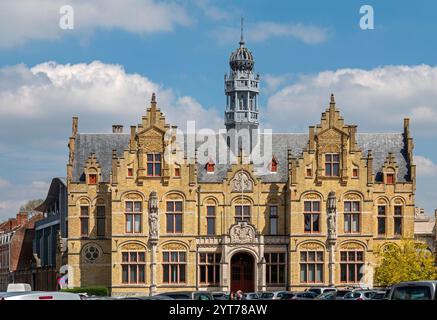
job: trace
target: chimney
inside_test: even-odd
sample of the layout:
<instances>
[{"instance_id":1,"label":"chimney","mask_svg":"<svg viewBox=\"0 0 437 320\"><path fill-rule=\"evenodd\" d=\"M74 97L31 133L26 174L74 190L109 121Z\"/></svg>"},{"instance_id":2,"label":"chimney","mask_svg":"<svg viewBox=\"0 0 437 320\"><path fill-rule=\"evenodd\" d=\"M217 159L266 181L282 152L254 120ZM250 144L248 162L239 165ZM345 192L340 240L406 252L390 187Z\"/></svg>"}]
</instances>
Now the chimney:
<instances>
[{"instance_id":1,"label":"chimney","mask_svg":"<svg viewBox=\"0 0 437 320\"><path fill-rule=\"evenodd\" d=\"M112 128L112 132L115 133L123 133L123 125L113 125Z\"/></svg>"}]
</instances>

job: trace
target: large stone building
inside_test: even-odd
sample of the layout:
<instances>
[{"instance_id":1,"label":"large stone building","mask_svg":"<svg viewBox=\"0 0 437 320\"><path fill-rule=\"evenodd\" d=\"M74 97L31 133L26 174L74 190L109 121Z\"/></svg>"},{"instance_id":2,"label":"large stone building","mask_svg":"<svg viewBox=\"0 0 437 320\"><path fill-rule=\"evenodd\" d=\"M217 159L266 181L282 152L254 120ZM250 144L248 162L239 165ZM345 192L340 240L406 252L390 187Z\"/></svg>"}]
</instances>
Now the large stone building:
<instances>
[{"instance_id":1,"label":"large stone building","mask_svg":"<svg viewBox=\"0 0 437 320\"><path fill-rule=\"evenodd\" d=\"M225 78L226 107L225 112L226 133L214 135L219 153L213 146L205 157L204 136L192 140L189 135L178 135L175 127L167 124L154 95L139 125L130 127L130 133L124 134L121 126L114 126L112 134L87 134L78 132L78 119L74 117L67 171L68 209L68 274L70 287L97 285L109 286L113 295L144 294L174 290L232 290L257 291L280 289L296 290L316 285L355 286L372 286L375 255L386 243L414 237L414 199L416 172L413 162L413 144L407 118L400 133L357 133L357 126L345 124L332 94L328 107L322 114L319 124L310 127L307 134L256 134L261 117L258 101L260 78L254 72L254 58L241 39L239 47L230 56L230 73ZM272 149L263 155L262 161L251 153L258 145ZM249 140L245 140L242 131L249 132Z\"/></svg>"}]
</instances>

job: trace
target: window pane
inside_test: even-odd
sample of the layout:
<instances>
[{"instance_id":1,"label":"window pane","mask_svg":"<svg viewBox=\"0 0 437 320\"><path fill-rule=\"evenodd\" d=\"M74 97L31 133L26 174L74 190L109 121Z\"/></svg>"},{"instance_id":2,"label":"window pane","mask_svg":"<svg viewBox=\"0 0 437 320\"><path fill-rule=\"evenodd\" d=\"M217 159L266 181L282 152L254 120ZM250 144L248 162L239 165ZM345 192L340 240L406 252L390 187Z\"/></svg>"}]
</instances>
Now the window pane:
<instances>
[{"instance_id":1,"label":"window pane","mask_svg":"<svg viewBox=\"0 0 437 320\"><path fill-rule=\"evenodd\" d=\"M200 265L199 268L200 278L200 282L205 283L206 281L206 266L202 265Z\"/></svg>"},{"instance_id":2,"label":"window pane","mask_svg":"<svg viewBox=\"0 0 437 320\"><path fill-rule=\"evenodd\" d=\"M213 206L208 206L207 209L207 216L215 216L215 207Z\"/></svg>"},{"instance_id":3,"label":"window pane","mask_svg":"<svg viewBox=\"0 0 437 320\"><path fill-rule=\"evenodd\" d=\"M352 231L355 232L359 232L359 214L353 214L352 217L353 221L352 219Z\"/></svg>"},{"instance_id":4,"label":"window pane","mask_svg":"<svg viewBox=\"0 0 437 320\"><path fill-rule=\"evenodd\" d=\"M161 173L161 165L162 164L159 163L155 164L155 170L154 175L160 175Z\"/></svg>"},{"instance_id":5,"label":"window pane","mask_svg":"<svg viewBox=\"0 0 437 320\"><path fill-rule=\"evenodd\" d=\"M208 282L214 282L214 268L211 264L211 266L208 266L207 271L208 269Z\"/></svg>"},{"instance_id":6,"label":"window pane","mask_svg":"<svg viewBox=\"0 0 437 320\"><path fill-rule=\"evenodd\" d=\"M308 261L307 260L307 252L301 252L300 258L302 262Z\"/></svg>"},{"instance_id":7,"label":"window pane","mask_svg":"<svg viewBox=\"0 0 437 320\"><path fill-rule=\"evenodd\" d=\"M104 217L105 215L105 207L103 206L97 206L97 211L96 209L97 213L96 211L98 217Z\"/></svg>"},{"instance_id":8,"label":"window pane","mask_svg":"<svg viewBox=\"0 0 437 320\"><path fill-rule=\"evenodd\" d=\"M331 162L332 160L332 155L328 154L326 154L325 157L325 161L327 162Z\"/></svg>"},{"instance_id":9,"label":"window pane","mask_svg":"<svg viewBox=\"0 0 437 320\"><path fill-rule=\"evenodd\" d=\"M179 261L181 262L185 262L186 260L186 256L185 252L179 252Z\"/></svg>"},{"instance_id":10,"label":"window pane","mask_svg":"<svg viewBox=\"0 0 437 320\"><path fill-rule=\"evenodd\" d=\"M326 164L325 169L325 174L328 176L332 176L331 167L331 165L330 164Z\"/></svg>"},{"instance_id":11,"label":"window pane","mask_svg":"<svg viewBox=\"0 0 437 320\"><path fill-rule=\"evenodd\" d=\"M180 268L179 271L180 272L179 277L180 282L185 282L185 265L180 265L179 268Z\"/></svg>"},{"instance_id":12,"label":"window pane","mask_svg":"<svg viewBox=\"0 0 437 320\"><path fill-rule=\"evenodd\" d=\"M199 259L201 263L205 263L206 261L206 254L204 253L200 253L199 255Z\"/></svg>"},{"instance_id":13,"label":"window pane","mask_svg":"<svg viewBox=\"0 0 437 320\"><path fill-rule=\"evenodd\" d=\"M355 212L359 212L360 210L360 202L354 201L356 202L351 203L353 204L353 211Z\"/></svg>"},{"instance_id":14,"label":"window pane","mask_svg":"<svg viewBox=\"0 0 437 320\"><path fill-rule=\"evenodd\" d=\"M313 204L313 211L316 212L320 212L320 202L318 201L314 201Z\"/></svg>"},{"instance_id":15,"label":"window pane","mask_svg":"<svg viewBox=\"0 0 437 320\"><path fill-rule=\"evenodd\" d=\"M351 261L355 261L355 251L349 251L348 254L348 260Z\"/></svg>"},{"instance_id":16,"label":"window pane","mask_svg":"<svg viewBox=\"0 0 437 320\"><path fill-rule=\"evenodd\" d=\"M128 253L127 252L123 252L122 255L122 262L128 262Z\"/></svg>"},{"instance_id":17,"label":"window pane","mask_svg":"<svg viewBox=\"0 0 437 320\"><path fill-rule=\"evenodd\" d=\"M322 251L318 251L317 254L317 261L321 262L322 260L323 262L323 252Z\"/></svg>"},{"instance_id":18,"label":"window pane","mask_svg":"<svg viewBox=\"0 0 437 320\"><path fill-rule=\"evenodd\" d=\"M277 218L271 218L270 221L270 234L275 235L278 233L278 225L277 227L278 223L278 222Z\"/></svg>"},{"instance_id":19,"label":"window pane","mask_svg":"<svg viewBox=\"0 0 437 320\"><path fill-rule=\"evenodd\" d=\"M316 282L323 282L323 265L321 264L317 264L316 267Z\"/></svg>"},{"instance_id":20,"label":"window pane","mask_svg":"<svg viewBox=\"0 0 437 320\"><path fill-rule=\"evenodd\" d=\"M133 212L133 202L126 202L126 212Z\"/></svg>"},{"instance_id":21,"label":"window pane","mask_svg":"<svg viewBox=\"0 0 437 320\"><path fill-rule=\"evenodd\" d=\"M135 252L130 252L130 262L136 262L137 260L137 253Z\"/></svg>"},{"instance_id":22,"label":"window pane","mask_svg":"<svg viewBox=\"0 0 437 320\"><path fill-rule=\"evenodd\" d=\"M172 252L170 253L171 255L171 262L178 262L178 252Z\"/></svg>"},{"instance_id":23,"label":"window pane","mask_svg":"<svg viewBox=\"0 0 437 320\"><path fill-rule=\"evenodd\" d=\"M154 158L153 154L147 154L147 160L148 162L152 162L154 159Z\"/></svg>"},{"instance_id":24,"label":"window pane","mask_svg":"<svg viewBox=\"0 0 437 320\"><path fill-rule=\"evenodd\" d=\"M351 218L349 214L345 214L344 217L344 228L345 232L351 232L351 225L350 218Z\"/></svg>"},{"instance_id":25,"label":"window pane","mask_svg":"<svg viewBox=\"0 0 437 320\"><path fill-rule=\"evenodd\" d=\"M349 279L347 280L350 282L356 282L356 275L355 273L356 269L356 265L354 264L348 264Z\"/></svg>"},{"instance_id":26,"label":"window pane","mask_svg":"<svg viewBox=\"0 0 437 320\"><path fill-rule=\"evenodd\" d=\"M98 218L97 221L97 236L104 236L105 234L105 218Z\"/></svg>"},{"instance_id":27,"label":"window pane","mask_svg":"<svg viewBox=\"0 0 437 320\"><path fill-rule=\"evenodd\" d=\"M172 214L167 214L167 218L166 216L167 222L167 232L169 233L173 233L174 231L174 226L173 219L174 215Z\"/></svg>"},{"instance_id":28,"label":"window pane","mask_svg":"<svg viewBox=\"0 0 437 320\"><path fill-rule=\"evenodd\" d=\"M308 267L308 281L311 282L315 282L315 265L313 264L309 264Z\"/></svg>"},{"instance_id":29,"label":"window pane","mask_svg":"<svg viewBox=\"0 0 437 320\"><path fill-rule=\"evenodd\" d=\"M168 201L167 204L167 212L173 212L174 210L174 202Z\"/></svg>"},{"instance_id":30,"label":"window pane","mask_svg":"<svg viewBox=\"0 0 437 320\"><path fill-rule=\"evenodd\" d=\"M175 217L175 232L180 232L181 234L182 230L182 214L176 214Z\"/></svg>"},{"instance_id":31,"label":"window pane","mask_svg":"<svg viewBox=\"0 0 437 320\"><path fill-rule=\"evenodd\" d=\"M169 262L169 252L163 252L163 261L165 262Z\"/></svg>"},{"instance_id":32,"label":"window pane","mask_svg":"<svg viewBox=\"0 0 437 320\"><path fill-rule=\"evenodd\" d=\"M153 171L153 163L148 163L147 166L147 173L148 175L152 175L154 174Z\"/></svg>"},{"instance_id":33,"label":"window pane","mask_svg":"<svg viewBox=\"0 0 437 320\"><path fill-rule=\"evenodd\" d=\"M135 265L130 265L130 283L136 283L137 281L137 266Z\"/></svg>"},{"instance_id":34,"label":"window pane","mask_svg":"<svg viewBox=\"0 0 437 320\"><path fill-rule=\"evenodd\" d=\"M301 264L300 277L300 281L303 282L307 282L307 281L306 265L305 264Z\"/></svg>"},{"instance_id":35,"label":"window pane","mask_svg":"<svg viewBox=\"0 0 437 320\"><path fill-rule=\"evenodd\" d=\"M135 232L137 233L141 232L141 215L135 215Z\"/></svg>"},{"instance_id":36,"label":"window pane","mask_svg":"<svg viewBox=\"0 0 437 320\"><path fill-rule=\"evenodd\" d=\"M304 204L304 211L307 212L311 212L311 202L309 201L305 201Z\"/></svg>"},{"instance_id":37,"label":"window pane","mask_svg":"<svg viewBox=\"0 0 437 320\"><path fill-rule=\"evenodd\" d=\"M138 256L138 260L141 262L145 262L145 253L143 252L139 252Z\"/></svg>"},{"instance_id":38,"label":"window pane","mask_svg":"<svg viewBox=\"0 0 437 320\"><path fill-rule=\"evenodd\" d=\"M345 264L341 264L341 272L340 270L341 276L341 281L343 282L347 282L347 265Z\"/></svg>"},{"instance_id":39,"label":"window pane","mask_svg":"<svg viewBox=\"0 0 437 320\"><path fill-rule=\"evenodd\" d=\"M319 232L319 215L317 214L315 214L312 216L313 220L313 231L315 232Z\"/></svg>"},{"instance_id":40,"label":"window pane","mask_svg":"<svg viewBox=\"0 0 437 320\"><path fill-rule=\"evenodd\" d=\"M176 283L178 282L177 271L177 265L170 265L171 274L171 278L170 278L172 283Z\"/></svg>"},{"instance_id":41,"label":"window pane","mask_svg":"<svg viewBox=\"0 0 437 320\"><path fill-rule=\"evenodd\" d=\"M82 206L81 209L81 216L88 216L89 214L89 207L87 206Z\"/></svg>"},{"instance_id":42,"label":"window pane","mask_svg":"<svg viewBox=\"0 0 437 320\"><path fill-rule=\"evenodd\" d=\"M160 162L161 160L161 154L157 154L153 155L155 156L155 161Z\"/></svg>"},{"instance_id":43,"label":"window pane","mask_svg":"<svg viewBox=\"0 0 437 320\"><path fill-rule=\"evenodd\" d=\"M277 216L277 207L275 206L270 206L270 216Z\"/></svg>"},{"instance_id":44,"label":"window pane","mask_svg":"<svg viewBox=\"0 0 437 320\"><path fill-rule=\"evenodd\" d=\"M315 261L315 252L313 251L309 251L308 254L308 261L313 262Z\"/></svg>"},{"instance_id":45,"label":"window pane","mask_svg":"<svg viewBox=\"0 0 437 320\"><path fill-rule=\"evenodd\" d=\"M143 265L139 265L138 267L139 277L138 282L143 283L145 282L145 266Z\"/></svg>"},{"instance_id":46,"label":"window pane","mask_svg":"<svg viewBox=\"0 0 437 320\"><path fill-rule=\"evenodd\" d=\"M387 207L383 206L378 206L378 215L385 216L385 208Z\"/></svg>"},{"instance_id":47,"label":"window pane","mask_svg":"<svg viewBox=\"0 0 437 320\"><path fill-rule=\"evenodd\" d=\"M126 216L126 232L128 233L132 233L133 231L133 215L129 214L127 215Z\"/></svg>"},{"instance_id":48,"label":"window pane","mask_svg":"<svg viewBox=\"0 0 437 320\"><path fill-rule=\"evenodd\" d=\"M310 232L311 230L311 215L309 214L305 214L304 217L304 229L306 232Z\"/></svg>"},{"instance_id":49,"label":"window pane","mask_svg":"<svg viewBox=\"0 0 437 320\"><path fill-rule=\"evenodd\" d=\"M82 218L81 221L81 234L84 235L88 235L88 218Z\"/></svg>"},{"instance_id":50,"label":"window pane","mask_svg":"<svg viewBox=\"0 0 437 320\"><path fill-rule=\"evenodd\" d=\"M339 162L339 155L338 154L334 154L333 157L333 162Z\"/></svg>"},{"instance_id":51,"label":"window pane","mask_svg":"<svg viewBox=\"0 0 437 320\"><path fill-rule=\"evenodd\" d=\"M175 201L175 211L180 212L182 212L182 203L181 201L177 201L176 203Z\"/></svg>"},{"instance_id":52,"label":"window pane","mask_svg":"<svg viewBox=\"0 0 437 320\"><path fill-rule=\"evenodd\" d=\"M169 281L169 265L164 265L163 268L163 282L168 283Z\"/></svg>"},{"instance_id":53,"label":"window pane","mask_svg":"<svg viewBox=\"0 0 437 320\"><path fill-rule=\"evenodd\" d=\"M385 218L378 218L378 234L385 234L386 232L385 222Z\"/></svg>"},{"instance_id":54,"label":"window pane","mask_svg":"<svg viewBox=\"0 0 437 320\"><path fill-rule=\"evenodd\" d=\"M208 218L207 221L207 234L210 235L214 235L215 233L215 219L213 218Z\"/></svg>"},{"instance_id":55,"label":"window pane","mask_svg":"<svg viewBox=\"0 0 437 320\"><path fill-rule=\"evenodd\" d=\"M129 282L128 273L128 266L124 265L122 267L122 281L123 283L127 283Z\"/></svg>"},{"instance_id":56,"label":"window pane","mask_svg":"<svg viewBox=\"0 0 437 320\"><path fill-rule=\"evenodd\" d=\"M355 260L362 262L360 261L364 261L363 254L363 252L361 251L359 251L355 254L357 255L357 259Z\"/></svg>"},{"instance_id":57,"label":"window pane","mask_svg":"<svg viewBox=\"0 0 437 320\"><path fill-rule=\"evenodd\" d=\"M333 176L339 176L339 164L335 164L337 163L333 164Z\"/></svg>"},{"instance_id":58,"label":"window pane","mask_svg":"<svg viewBox=\"0 0 437 320\"><path fill-rule=\"evenodd\" d=\"M348 201L344 203L345 209L344 207L345 212L351 212L351 202Z\"/></svg>"},{"instance_id":59,"label":"window pane","mask_svg":"<svg viewBox=\"0 0 437 320\"><path fill-rule=\"evenodd\" d=\"M141 202L137 201L135 202L134 203L134 210L135 212L139 212L143 211L141 209Z\"/></svg>"}]
</instances>

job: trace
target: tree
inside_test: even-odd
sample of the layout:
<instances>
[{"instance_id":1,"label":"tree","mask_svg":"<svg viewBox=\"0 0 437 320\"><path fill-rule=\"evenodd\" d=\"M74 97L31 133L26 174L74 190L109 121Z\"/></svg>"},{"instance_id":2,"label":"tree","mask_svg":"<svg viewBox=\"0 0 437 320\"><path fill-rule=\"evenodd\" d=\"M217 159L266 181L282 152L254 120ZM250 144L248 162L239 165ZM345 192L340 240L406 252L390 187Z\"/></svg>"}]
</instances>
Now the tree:
<instances>
[{"instance_id":1,"label":"tree","mask_svg":"<svg viewBox=\"0 0 437 320\"><path fill-rule=\"evenodd\" d=\"M427 248L425 244L417 241L409 240L404 240L398 245L394 243L391 243L385 246L377 255L379 263L375 270L375 284L383 286L389 286L399 282L406 281L432 280L437 279L437 269L435 265L435 259L432 253Z\"/></svg>"},{"instance_id":2,"label":"tree","mask_svg":"<svg viewBox=\"0 0 437 320\"><path fill-rule=\"evenodd\" d=\"M21 211L31 211L38 206L45 200L41 199L33 199L35 200L31 200L27 201L24 205L21 205L20 210Z\"/></svg>"}]
</instances>

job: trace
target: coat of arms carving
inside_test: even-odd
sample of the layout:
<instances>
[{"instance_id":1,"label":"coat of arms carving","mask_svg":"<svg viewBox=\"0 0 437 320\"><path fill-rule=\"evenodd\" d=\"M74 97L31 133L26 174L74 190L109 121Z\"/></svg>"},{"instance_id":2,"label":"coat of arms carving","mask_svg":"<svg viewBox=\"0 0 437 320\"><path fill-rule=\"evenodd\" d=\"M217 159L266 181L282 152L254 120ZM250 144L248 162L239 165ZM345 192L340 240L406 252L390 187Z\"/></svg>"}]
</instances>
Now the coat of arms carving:
<instances>
[{"instance_id":1,"label":"coat of arms carving","mask_svg":"<svg viewBox=\"0 0 437 320\"><path fill-rule=\"evenodd\" d=\"M232 242L235 243L251 243L255 241L255 228L247 223L248 222L241 222L237 224L232 226L230 230L230 237Z\"/></svg>"}]
</instances>

